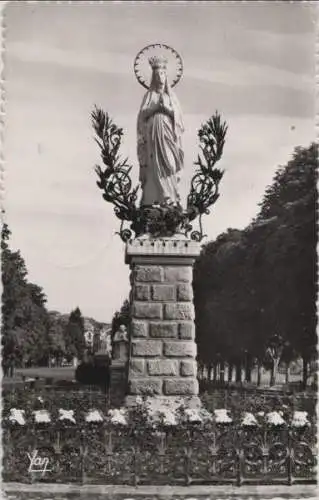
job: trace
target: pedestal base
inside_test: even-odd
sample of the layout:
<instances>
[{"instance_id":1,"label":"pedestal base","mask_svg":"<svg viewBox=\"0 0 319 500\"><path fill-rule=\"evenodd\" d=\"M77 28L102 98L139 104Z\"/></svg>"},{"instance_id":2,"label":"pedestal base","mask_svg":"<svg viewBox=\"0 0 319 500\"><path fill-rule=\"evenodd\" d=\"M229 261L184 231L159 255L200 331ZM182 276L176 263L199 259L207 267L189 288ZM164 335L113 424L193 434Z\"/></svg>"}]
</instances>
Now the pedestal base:
<instances>
[{"instance_id":1,"label":"pedestal base","mask_svg":"<svg viewBox=\"0 0 319 500\"><path fill-rule=\"evenodd\" d=\"M151 404L156 402L156 407L166 407L169 403L170 407L176 408L182 405L186 408L191 409L200 409L202 406L202 402L198 396L192 396L188 398L181 397L176 399L172 396L157 396L153 397L148 397L147 402ZM136 406L141 397L129 395L125 397L125 406L129 408Z\"/></svg>"},{"instance_id":2,"label":"pedestal base","mask_svg":"<svg viewBox=\"0 0 319 500\"><path fill-rule=\"evenodd\" d=\"M110 402L112 406L121 406L124 402L127 391L127 362L117 361L113 360L110 366Z\"/></svg>"},{"instance_id":3,"label":"pedestal base","mask_svg":"<svg viewBox=\"0 0 319 500\"><path fill-rule=\"evenodd\" d=\"M198 391L197 370L192 278L192 266L200 251L200 244L186 239L160 239L138 238L126 244L126 262L131 266L131 308L130 349L128 373L128 392L127 405L137 396L160 397L197 397Z\"/></svg>"}]
</instances>

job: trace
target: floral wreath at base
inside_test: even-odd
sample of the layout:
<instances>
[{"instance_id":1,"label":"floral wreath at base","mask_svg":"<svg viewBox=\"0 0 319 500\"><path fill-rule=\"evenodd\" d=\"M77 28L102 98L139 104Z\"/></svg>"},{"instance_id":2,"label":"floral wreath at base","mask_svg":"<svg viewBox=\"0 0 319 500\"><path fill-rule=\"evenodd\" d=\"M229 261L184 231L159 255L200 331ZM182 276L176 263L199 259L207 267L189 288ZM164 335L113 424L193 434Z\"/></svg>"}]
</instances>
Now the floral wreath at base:
<instances>
[{"instance_id":1,"label":"floral wreath at base","mask_svg":"<svg viewBox=\"0 0 319 500\"><path fill-rule=\"evenodd\" d=\"M121 226L118 233L124 242L144 234L149 234L153 237L169 237L177 234L190 235L191 239L200 242L204 237L202 225L202 214L210 214L209 209L217 200L219 196L219 184L225 172L216 167L216 163L222 158L227 128L226 122L222 122L220 114L216 111L214 115L203 125L198 132L201 152L194 164L197 168L191 182L191 186L187 201L186 211L180 205L170 204L155 204L150 207L137 207L136 202L138 197L139 185L133 187L130 175L132 166L128 164L128 159L122 160L119 154L123 132L122 128L117 127L107 113L96 106L91 114L92 124L96 135L95 140L100 148L104 169L96 164L95 170L99 179L96 184L103 192L103 198L114 205L114 213L121 221ZM193 230L192 222L198 217L199 224L198 230Z\"/></svg>"}]
</instances>

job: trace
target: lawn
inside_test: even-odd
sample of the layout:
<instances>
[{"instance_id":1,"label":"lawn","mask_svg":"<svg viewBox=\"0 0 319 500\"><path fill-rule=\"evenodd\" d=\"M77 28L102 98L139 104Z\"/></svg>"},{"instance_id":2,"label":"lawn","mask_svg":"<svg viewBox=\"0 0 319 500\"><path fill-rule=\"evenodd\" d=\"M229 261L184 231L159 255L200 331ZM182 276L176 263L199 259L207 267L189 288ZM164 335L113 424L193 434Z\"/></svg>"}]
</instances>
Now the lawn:
<instances>
[{"instance_id":1,"label":"lawn","mask_svg":"<svg viewBox=\"0 0 319 500\"><path fill-rule=\"evenodd\" d=\"M51 379L56 381L60 381L64 380L69 381L75 380L75 371L74 367L34 367L32 368L17 368L14 373L14 377L3 377L2 382L2 387L5 389L22 386L24 384L23 377L27 378L34 379L39 378L40 380Z\"/></svg>"},{"instance_id":2,"label":"lawn","mask_svg":"<svg viewBox=\"0 0 319 500\"><path fill-rule=\"evenodd\" d=\"M75 368L71 366L72 367L66 366L68 367L38 367L28 368L22 369L24 368L19 368L15 370L15 378L21 378L22 376L36 378L34 377L45 378L53 378L58 380L62 379L67 380L71 380L75 378Z\"/></svg>"}]
</instances>

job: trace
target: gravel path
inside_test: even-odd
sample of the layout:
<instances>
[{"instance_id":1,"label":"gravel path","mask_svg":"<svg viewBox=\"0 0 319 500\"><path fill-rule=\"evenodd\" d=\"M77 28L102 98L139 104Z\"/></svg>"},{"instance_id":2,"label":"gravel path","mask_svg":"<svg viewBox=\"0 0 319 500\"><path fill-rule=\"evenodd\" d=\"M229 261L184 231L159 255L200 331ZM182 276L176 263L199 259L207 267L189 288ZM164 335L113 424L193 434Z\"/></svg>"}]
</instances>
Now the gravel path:
<instances>
[{"instance_id":1,"label":"gravel path","mask_svg":"<svg viewBox=\"0 0 319 500\"><path fill-rule=\"evenodd\" d=\"M299 499L316 500L318 496L318 491L315 485L300 485L286 486L282 485L270 486L251 486L245 485L239 488L227 485L223 486L215 485L205 486L171 487L166 486L162 487L142 486L135 487L87 485L83 486L48 484L37 484L29 485L13 483L7 483L3 485L3 493L1 497L7 500L128 500L241 500L295 500Z\"/></svg>"}]
</instances>

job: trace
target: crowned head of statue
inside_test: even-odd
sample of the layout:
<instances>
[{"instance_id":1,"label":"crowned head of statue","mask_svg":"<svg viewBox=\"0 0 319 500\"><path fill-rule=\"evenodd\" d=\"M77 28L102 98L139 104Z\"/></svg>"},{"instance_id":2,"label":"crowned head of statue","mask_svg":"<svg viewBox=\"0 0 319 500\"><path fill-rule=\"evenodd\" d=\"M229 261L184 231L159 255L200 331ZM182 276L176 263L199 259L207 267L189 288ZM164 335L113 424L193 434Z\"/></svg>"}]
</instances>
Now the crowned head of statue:
<instances>
[{"instance_id":1,"label":"crowned head of statue","mask_svg":"<svg viewBox=\"0 0 319 500\"><path fill-rule=\"evenodd\" d=\"M152 69L151 88L157 90L163 89L167 84L167 60L164 56L158 55L159 56L154 56L149 59L149 63Z\"/></svg>"}]
</instances>

